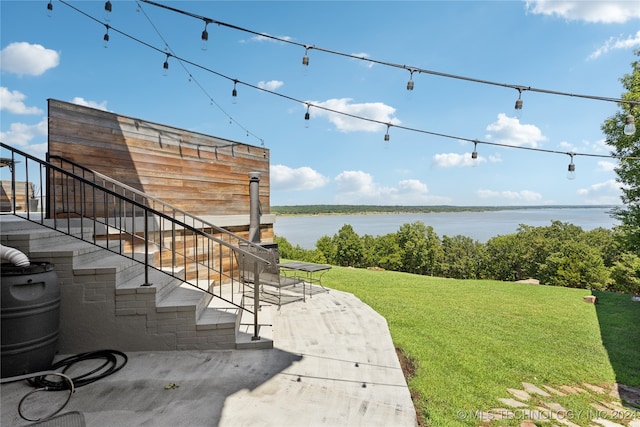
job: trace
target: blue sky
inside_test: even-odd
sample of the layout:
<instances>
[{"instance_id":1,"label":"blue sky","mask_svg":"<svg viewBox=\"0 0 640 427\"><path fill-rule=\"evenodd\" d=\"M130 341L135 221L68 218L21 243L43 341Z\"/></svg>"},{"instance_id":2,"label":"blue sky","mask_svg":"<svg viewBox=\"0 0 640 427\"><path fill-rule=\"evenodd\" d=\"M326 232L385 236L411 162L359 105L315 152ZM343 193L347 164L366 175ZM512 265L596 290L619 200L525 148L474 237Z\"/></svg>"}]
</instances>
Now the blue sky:
<instances>
[{"instance_id":1,"label":"blue sky","mask_svg":"<svg viewBox=\"0 0 640 427\"><path fill-rule=\"evenodd\" d=\"M576 179L566 179L570 156L537 150L609 155L600 125L619 110L615 103L523 91L523 110L514 110L518 90L423 73L413 73L414 91L406 90L409 70L352 58L357 57L475 79L575 94L619 98L624 91L618 79L630 71L635 49L640 48L640 1L258 1L164 1L160 3L254 32L248 32L213 23L207 26L209 37L206 50L200 49L204 21L141 2L112 0L113 9L106 22L103 1L68 1L101 24L56 0L50 18L47 14L47 1L0 1L1 26L0 141L43 158L47 139L46 100L52 98L100 108L124 115L269 148L271 171L271 204L498 205L619 204L614 159L575 155ZM477 144L478 161L471 160L475 140L536 149L532 150ZM162 74L166 48L173 52L166 77ZM309 49L309 66L302 66L303 45L318 47ZM105 22L110 26L108 48L104 47ZM238 80L236 101L232 100L233 79ZM137 43L124 33L160 50ZM303 120L309 102L310 121ZM263 33L298 45L258 35ZM349 114L339 115L315 106Z\"/></svg>"}]
</instances>

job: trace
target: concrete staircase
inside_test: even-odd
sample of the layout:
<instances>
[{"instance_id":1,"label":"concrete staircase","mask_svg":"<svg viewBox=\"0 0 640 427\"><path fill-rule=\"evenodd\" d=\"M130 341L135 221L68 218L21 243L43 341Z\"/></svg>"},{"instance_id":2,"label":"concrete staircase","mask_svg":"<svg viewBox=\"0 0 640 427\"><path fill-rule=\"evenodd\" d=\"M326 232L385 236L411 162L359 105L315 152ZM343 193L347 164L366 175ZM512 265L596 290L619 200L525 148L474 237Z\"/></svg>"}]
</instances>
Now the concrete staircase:
<instances>
[{"instance_id":1,"label":"concrete staircase","mask_svg":"<svg viewBox=\"0 0 640 427\"><path fill-rule=\"evenodd\" d=\"M145 284L144 264L107 250L105 241L96 245L11 215L0 215L0 244L18 249L27 255L32 262L51 262L59 278L61 293L60 322L58 347L61 354L70 354L108 348L123 351L212 350L223 349L273 348L269 305L263 305L259 311L260 340L253 340L253 315L191 285L154 269L149 270L149 285ZM73 229L73 234L91 236L92 228L81 228L78 221L78 227ZM221 286L217 284L200 282L200 288ZM111 248L118 248L120 241L110 240L108 244ZM244 297L239 293L237 302ZM153 253L148 256L152 264Z\"/></svg>"}]
</instances>

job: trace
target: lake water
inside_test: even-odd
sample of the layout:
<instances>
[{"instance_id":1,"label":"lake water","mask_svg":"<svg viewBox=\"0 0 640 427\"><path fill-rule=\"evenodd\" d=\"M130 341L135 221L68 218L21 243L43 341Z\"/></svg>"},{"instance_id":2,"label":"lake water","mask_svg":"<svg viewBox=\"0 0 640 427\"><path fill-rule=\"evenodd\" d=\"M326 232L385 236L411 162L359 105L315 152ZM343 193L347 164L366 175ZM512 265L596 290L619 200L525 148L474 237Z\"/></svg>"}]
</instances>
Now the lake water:
<instances>
[{"instance_id":1,"label":"lake water","mask_svg":"<svg viewBox=\"0 0 640 427\"><path fill-rule=\"evenodd\" d=\"M515 233L520 224L532 226L549 226L552 220L570 223L582 227L585 231L600 227L611 228L620 223L609 216L610 208L547 208L542 209L527 209L475 212L454 212L411 214L326 215L310 216L278 216L274 225L275 236L286 238L293 246L298 245L306 249L313 249L318 239L325 235L332 237L344 224L350 224L360 236L367 234L377 236L397 232L402 224L421 221L428 226L432 226L439 237L461 235L483 242L495 236Z\"/></svg>"}]
</instances>

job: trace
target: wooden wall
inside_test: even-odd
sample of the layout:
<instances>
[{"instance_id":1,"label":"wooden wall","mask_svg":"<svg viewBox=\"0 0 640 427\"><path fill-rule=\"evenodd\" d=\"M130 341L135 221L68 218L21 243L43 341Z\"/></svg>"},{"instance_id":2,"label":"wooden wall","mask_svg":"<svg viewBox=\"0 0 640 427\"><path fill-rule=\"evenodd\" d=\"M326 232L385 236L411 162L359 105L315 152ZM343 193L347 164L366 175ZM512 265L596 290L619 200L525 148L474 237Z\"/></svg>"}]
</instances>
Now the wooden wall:
<instances>
[{"instance_id":1,"label":"wooden wall","mask_svg":"<svg viewBox=\"0 0 640 427\"><path fill-rule=\"evenodd\" d=\"M21 182L17 181L15 184L15 211L27 211L29 200L31 204L29 208L30 211L34 211L38 209L38 201L37 201L33 183L29 182ZM13 205L12 185L10 180L2 180L0 183L0 211L5 212L13 211L14 206Z\"/></svg>"},{"instance_id":2,"label":"wooden wall","mask_svg":"<svg viewBox=\"0 0 640 427\"><path fill-rule=\"evenodd\" d=\"M263 214L270 214L269 151L265 148L223 139L146 121L56 100L49 100L49 143L48 150L50 155L59 155L124 183L197 216L249 215L249 172L261 172L260 199Z\"/></svg>"}]
</instances>

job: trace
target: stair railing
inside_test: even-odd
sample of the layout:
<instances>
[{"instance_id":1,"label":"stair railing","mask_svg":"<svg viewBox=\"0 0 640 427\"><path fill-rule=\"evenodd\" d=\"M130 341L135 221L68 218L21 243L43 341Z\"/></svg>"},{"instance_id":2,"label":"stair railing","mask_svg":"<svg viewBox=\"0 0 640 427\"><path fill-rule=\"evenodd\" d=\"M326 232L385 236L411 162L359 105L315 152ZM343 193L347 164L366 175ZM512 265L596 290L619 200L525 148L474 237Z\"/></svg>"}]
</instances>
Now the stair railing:
<instances>
[{"instance_id":1,"label":"stair railing","mask_svg":"<svg viewBox=\"0 0 640 427\"><path fill-rule=\"evenodd\" d=\"M224 229L197 218L181 210L109 178L61 158L54 158L61 166L37 158L0 142L0 163L3 181L0 203L1 210L104 248L144 264L144 283L140 286L150 286L149 269L155 269L185 282L252 314L254 322L254 340L258 339L259 286L247 286L241 279L241 263L253 263L255 272L260 273L270 262L243 248L255 244ZM5 190L4 170L7 165L10 173L10 194ZM253 298L251 309L245 302L245 295ZM37 200L34 204L22 199ZM65 161L71 170L63 168Z\"/></svg>"}]
</instances>

